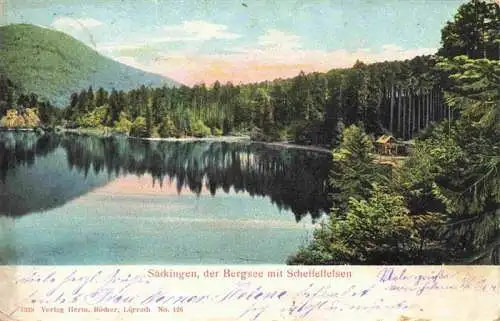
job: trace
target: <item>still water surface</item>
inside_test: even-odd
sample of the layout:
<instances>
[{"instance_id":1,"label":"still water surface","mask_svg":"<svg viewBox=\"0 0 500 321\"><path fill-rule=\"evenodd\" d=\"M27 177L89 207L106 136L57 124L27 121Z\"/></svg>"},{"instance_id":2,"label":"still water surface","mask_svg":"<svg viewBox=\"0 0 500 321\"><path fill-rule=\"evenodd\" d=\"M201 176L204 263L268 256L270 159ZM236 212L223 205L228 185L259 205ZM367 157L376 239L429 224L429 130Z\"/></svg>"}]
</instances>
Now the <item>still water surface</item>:
<instances>
[{"instance_id":1,"label":"still water surface","mask_svg":"<svg viewBox=\"0 0 500 321\"><path fill-rule=\"evenodd\" d=\"M301 150L286 149L248 142L170 142L146 141L122 138L100 138L67 134L38 136L32 133L0 132L0 263L25 265L70 264L281 264L311 237L314 222L329 208L326 178L331 167L330 155Z\"/></svg>"}]
</instances>

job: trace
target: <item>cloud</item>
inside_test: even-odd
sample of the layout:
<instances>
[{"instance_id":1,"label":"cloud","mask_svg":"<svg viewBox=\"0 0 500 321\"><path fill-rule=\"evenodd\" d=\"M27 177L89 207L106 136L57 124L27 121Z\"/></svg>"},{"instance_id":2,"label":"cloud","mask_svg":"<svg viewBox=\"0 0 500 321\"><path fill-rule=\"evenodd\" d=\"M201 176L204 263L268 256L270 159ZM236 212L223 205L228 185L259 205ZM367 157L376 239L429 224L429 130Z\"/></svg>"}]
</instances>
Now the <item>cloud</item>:
<instances>
[{"instance_id":1,"label":"cloud","mask_svg":"<svg viewBox=\"0 0 500 321\"><path fill-rule=\"evenodd\" d=\"M202 41L216 39L220 39L231 40L240 38L240 35L227 31L228 27L225 25L212 23L200 20L195 21L185 21L181 24L164 26L163 28L164 35L161 39L165 41Z\"/></svg>"},{"instance_id":2,"label":"cloud","mask_svg":"<svg viewBox=\"0 0 500 321\"><path fill-rule=\"evenodd\" d=\"M244 83L293 77L301 71L308 72L325 72L335 68L344 68L351 67L358 59L366 63L371 63L389 60L399 60L410 59L416 56L436 53L436 48L403 49L398 47L387 47L377 51L361 48L355 51L339 50L330 51L314 50L291 50L278 52L274 50L258 50L228 54L201 55L197 54L187 54L182 52L166 54L158 58L152 64L148 64L148 69L172 78L187 85L203 82L209 84L217 80L223 82Z\"/></svg>"},{"instance_id":3,"label":"cloud","mask_svg":"<svg viewBox=\"0 0 500 321\"><path fill-rule=\"evenodd\" d=\"M341 50L316 50L304 48L300 41L300 37L289 33L272 29L259 36L253 46L236 47L227 49L225 54L202 54L197 50L180 50L176 52L159 52L157 59L147 61L138 57L123 57L124 50L119 61L141 69L164 75L185 84L190 85L203 82L209 84L217 80L223 82L244 83L292 77L296 76L300 71L309 72L325 72L334 68L344 68L352 66L358 59L366 63L370 63L388 60L399 60L410 59L416 56L436 53L436 48L423 48L405 49L393 44L386 44L378 50L362 48L353 51ZM202 37L208 38L208 34L214 34L213 30Z\"/></svg>"},{"instance_id":4,"label":"cloud","mask_svg":"<svg viewBox=\"0 0 500 321\"><path fill-rule=\"evenodd\" d=\"M85 29L88 29L98 27L105 24L93 18L82 18L62 17L58 17L52 22L51 26L57 29L63 30L72 29L78 31Z\"/></svg>"},{"instance_id":5,"label":"cloud","mask_svg":"<svg viewBox=\"0 0 500 321\"><path fill-rule=\"evenodd\" d=\"M285 49L292 49L301 47L300 41L300 37L296 35L288 33L274 29L268 29L266 33L258 38L258 42L259 46L266 48Z\"/></svg>"},{"instance_id":6,"label":"cloud","mask_svg":"<svg viewBox=\"0 0 500 321\"><path fill-rule=\"evenodd\" d=\"M125 50L132 58L135 50L141 51L146 47L150 48L155 45L176 42L201 42L211 40L232 40L240 38L242 36L228 31L228 27L226 25L210 23L205 21L198 20L196 21L185 21L181 24L175 25L167 25L160 28L160 32L152 36L147 36L135 41L116 43L117 42L102 43L98 45L98 50L107 53L119 52L120 55L124 55Z\"/></svg>"}]
</instances>

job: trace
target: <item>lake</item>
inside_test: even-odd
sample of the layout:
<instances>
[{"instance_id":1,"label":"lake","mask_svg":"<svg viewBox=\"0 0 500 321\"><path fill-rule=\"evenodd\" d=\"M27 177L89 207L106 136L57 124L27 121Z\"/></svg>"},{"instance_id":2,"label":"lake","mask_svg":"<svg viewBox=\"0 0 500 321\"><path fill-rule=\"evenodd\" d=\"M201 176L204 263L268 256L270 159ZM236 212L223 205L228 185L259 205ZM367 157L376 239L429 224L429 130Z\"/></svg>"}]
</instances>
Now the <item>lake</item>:
<instances>
[{"instance_id":1,"label":"lake","mask_svg":"<svg viewBox=\"0 0 500 321\"><path fill-rule=\"evenodd\" d=\"M331 156L327 153L286 148L251 142L179 142L151 141L113 137L104 138L71 134L47 134L39 136L33 133L0 132L0 264L20 265L131 264L281 264L302 245L306 244L311 237L315 224L329 208L327 179L331 166Z\"/></svg>"}]
</instances>

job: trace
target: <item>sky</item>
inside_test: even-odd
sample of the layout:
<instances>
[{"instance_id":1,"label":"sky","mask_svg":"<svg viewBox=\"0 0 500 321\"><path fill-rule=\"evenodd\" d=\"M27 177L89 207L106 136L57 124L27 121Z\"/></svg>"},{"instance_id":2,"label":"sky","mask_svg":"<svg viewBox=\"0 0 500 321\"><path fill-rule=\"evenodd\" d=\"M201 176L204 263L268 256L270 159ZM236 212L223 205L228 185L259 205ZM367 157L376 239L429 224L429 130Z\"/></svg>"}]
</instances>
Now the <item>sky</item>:
<instances>
[{"instance_id":1,"label":"sky","mask_svg":"<svg viewBox=\"0 0 500 321\"><path fill-rule=\"evenodd\" d=\"M333 68L351 67L357 59L368 63L378 61L407 59L418 55L435 53L440 44L440 31L446 22L452 19L457 9L466 0L84 0L0 0L0 24L28 23L62 31L82 41L102 54L118 61L134 67L166 76L187 85L202 83L210 84L217 80L223 82L244 83L296 76L300 72L327 71Z\"/></svg>"}]
</instances>

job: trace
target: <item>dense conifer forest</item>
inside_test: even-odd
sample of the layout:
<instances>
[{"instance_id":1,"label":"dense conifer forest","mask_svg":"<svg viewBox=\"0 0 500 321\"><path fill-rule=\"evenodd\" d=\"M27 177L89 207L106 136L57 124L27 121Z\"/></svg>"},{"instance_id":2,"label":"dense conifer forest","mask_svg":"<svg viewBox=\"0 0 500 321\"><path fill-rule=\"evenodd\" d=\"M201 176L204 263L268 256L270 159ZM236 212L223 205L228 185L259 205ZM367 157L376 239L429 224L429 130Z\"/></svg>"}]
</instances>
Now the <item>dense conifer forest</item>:
<instances>
[{"instance_id":1,"label":"dense conifer forest","mask_svg":"<svg viewBox=\"0 0 500 321\"><path fill-rule=\"evenodd\" d=\"M343 127L362 122L369 133L378 134L390 132L404 139L410 139L430 124L452 116L450 110L445 107L435 57L425 56L402 62L385 62L368 65L358 61L352 68L335 70L325 73L299 74L296 78L244 85L222 84L218 82L209 87L203 84L192 86L149 88L145 86L126 92L122 91L87 88L71 95L68 106L61 114L47 103L38 101L35 95L21 95L16 99L12 98L13 92L6 78L2 79L1 91L5 97L3 106L0 111L4 114L15 105L17 109L39 108L42 123L53 123L62 118L67 126L85 128L107 128L140 137L170 137L248 134L259 140L292 140L298 143L331 146L337 144Z\"/></svg>"}]
</instances>

